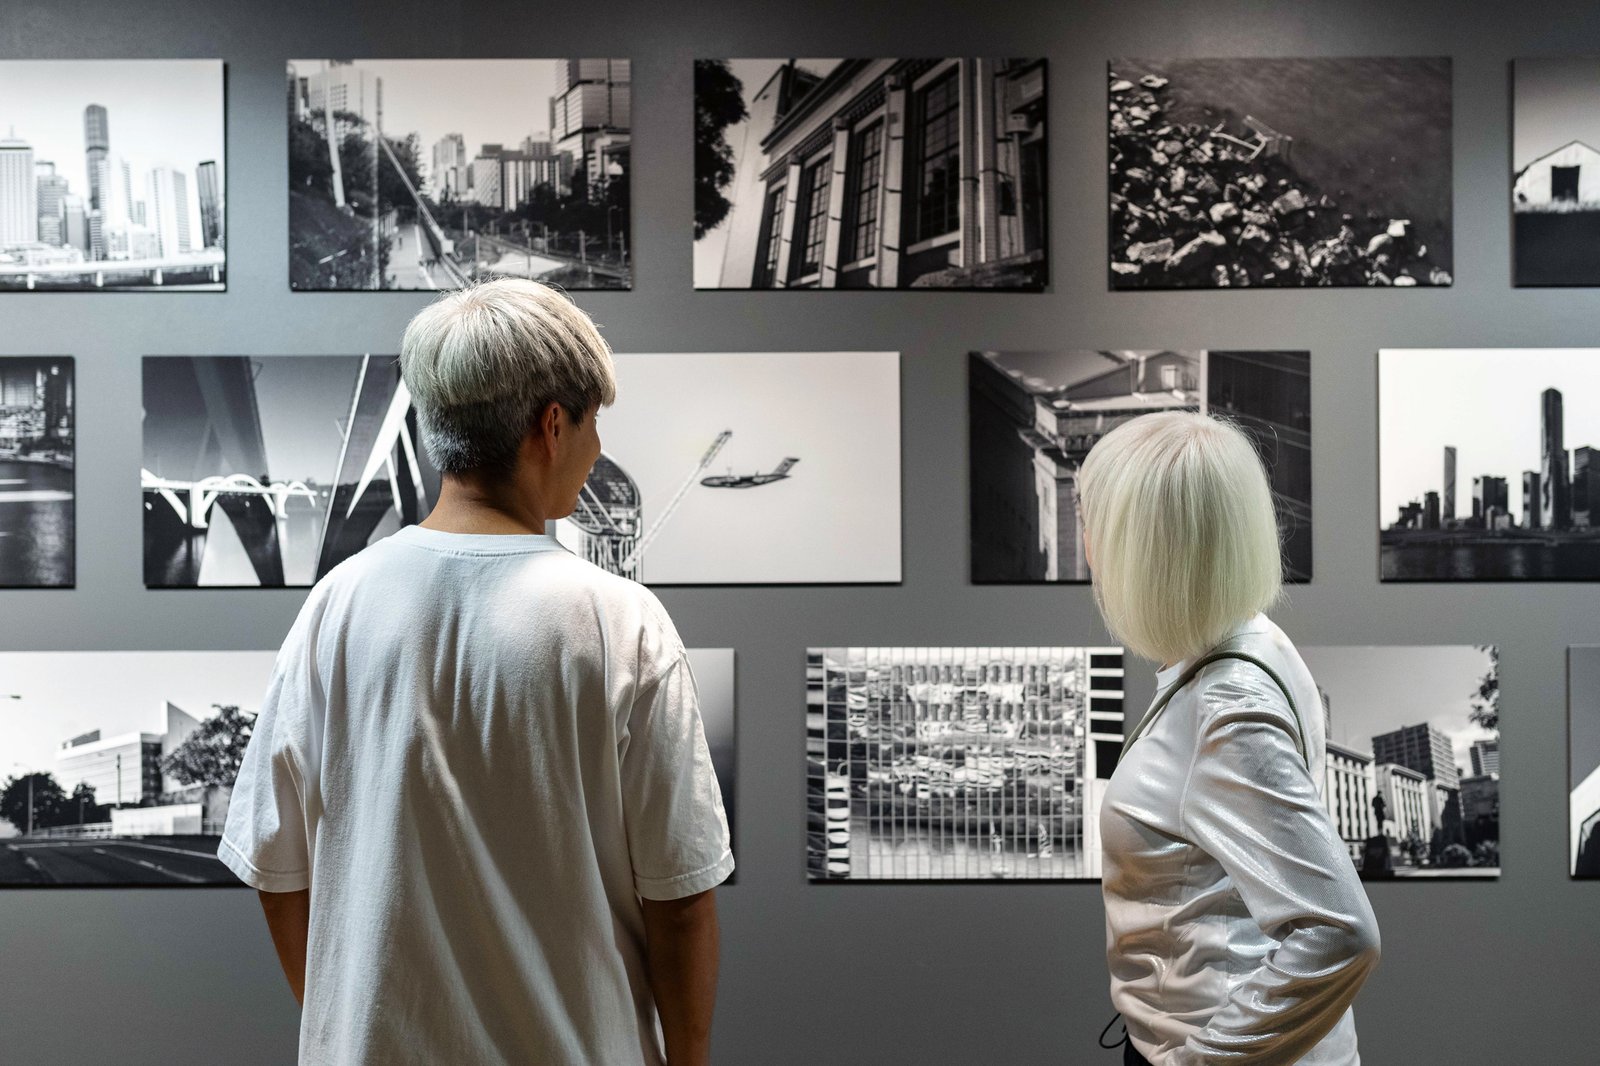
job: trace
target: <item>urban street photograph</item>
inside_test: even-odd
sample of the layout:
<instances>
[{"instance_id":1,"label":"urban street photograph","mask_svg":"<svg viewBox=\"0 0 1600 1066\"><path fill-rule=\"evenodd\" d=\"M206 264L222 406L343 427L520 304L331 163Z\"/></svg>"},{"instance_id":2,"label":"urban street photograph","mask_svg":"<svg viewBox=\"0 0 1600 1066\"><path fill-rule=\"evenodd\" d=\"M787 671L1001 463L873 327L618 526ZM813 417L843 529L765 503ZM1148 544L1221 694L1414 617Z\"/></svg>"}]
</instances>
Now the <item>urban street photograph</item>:
<instances>
[{"instance_id":1,"label":"urban street photograph","mask_svg":"<svg viewBox=\"0 0 1600 1066\"><path fill-rule=\"evenodd\" d=\"M682 352L614 355L618 400L600 414L601 456L589 475L573 515L553 522L552 533L573 552L611 572L651 585L898 583L901 579L900 355L894 352Z\"/></svg>"},{"instance_id":2,"label":"urban street photograph","mask_svg":"<svg viewBox=\"0 0 1600 1066\"><path fill-rule=\"evenodd\" d=\"M1512 124L1514 285L1520 286L1600 286L1600 57L1539 57L1512 61Z\"/></svg>"},{"instance_id":3,"label":"urban street photograph","mask_svg":"<svg viewBox=\"0 0 1600 1066\"><path fill-rule=\"evenodd\" d=\"M807 650L807 869L811 881L960 880L1082 880L1100 877L1098 822L1101 799L1120 752L1123 728L1123 655L1118 648L1060 648L840 647Z\"/></svg>"},{"instance_id":4,"label":"urban street photograph","mask_svg":"<svg viewBox=\"0 0 1600 1066\"><path fill-rule=\"evenodd\" d=\"M276 657L273 651L0 652L0 887L107 886L172 887L241 884L216 856L233 786Z\"/></svg>"},{"instance_id":5,"label":"urban street photograph","mask_svg":"<svg viewBox=\"0 0 1600 1066\"><path fill-rule=\"evenodd\" d=\"M695 61L694 285L698 289L937 289L1042 291L1048 283L1046 64L1045 59L949 58L941 59L700 59Z\"/></svg>"},{"instance_id":6,"label":"urban street photograph","mask_svg":"<svg viewBox=\"0 0 1600 1066\"><path fill-rule=\"evenodd\" d=\"M1281 536L1284 581L1305 583L1311 579L1312 543L1310 352L1303 351L1063 351L974 352L969 354L969 455L971 578L974 583L1089 582L1076 489L1079 469L1094 443L1118 426L1141 415L1162 411L1192 411L1233 420L1255 445L1268 475Z\"/></svg>"},{"instance_id":7,"label":"urban street photograph","mask_svg":"<svg viewBox=\"0 0 1600 1066\"><path fill-rule=\"evenodd\" d=\"M74 360L70 357L0 356L0 588L67 588L75 585L76 498L75 455Z\"/></svg>"},{"instance_id":8,"label":"urban street photograph","mask_svg":"<svg viewBox=\"0 0 1600 1066\"><path fill-rule=\"evenodd\" d=\"M1589 581L1600 578L1600 392L1600 349L1387 349L1379 352L1379 473L1380 575L1382 581Z\"/></svg>"},{"instance_id":9,"label":"urban street photograph","mask_svg":"<svg viewBox=\"0 0 1600 1066\"><path fill-rule=\"evenodd\" d=\"M426 517L439 491L439 476L421 447L416 418L395 355L351 356L150 356L143 359L143 462L141 470L145 586L153 588L231 587L236 588L308 587L360 549Z\"/></svg>"},{"instance_id":10,"label":"urban street photograph","mask_svg":"<svg viewBox=\"0 0 1600 1066\"><path fill-rule=\"evenodd\" d=\"M226 288L226 188L223 63L217 60L6 60L0 60L0 291L220 291Z\"/></svg>"},{"instance_id":11,"label":"urban street photograph","mask_svg":"<svg viewBox=\"0 0 1600 1066\"><path fill-rule=\"evenodd\" d=\"M1114 289L1153 289L1316 286L1446 286L1452 283L1452 62L1450 58L1251 58L1114 58L1107 69L1110 173L1110 286Z\"/></svg>"},{"instance_id":12,"label":"urban street photograph","mask_svg":"<svg viewBox=\"0 0 1600 1066\"><path fill-rule=\"evenodd\" d=\"M1493 646L1388 646L1303 646L1300 651L1321 692L1327 749L1324 803L1363 880L1410 879L1491 879L1499 877L1499 650Z\"/></svg>"},{"instance_id":13,"label":"urban street photograph","mask_svg":"<svg viewBox=\"0 0 1600 1066\"><path fill-rule=\"evenodd\" d=\"M288 62L290 283L293 290L441 290L496 276L529 278L569 289L631 289L630 197L631 73L626 59L487 59L371 60L297 59Z\"/></svg>"}]
</instances>

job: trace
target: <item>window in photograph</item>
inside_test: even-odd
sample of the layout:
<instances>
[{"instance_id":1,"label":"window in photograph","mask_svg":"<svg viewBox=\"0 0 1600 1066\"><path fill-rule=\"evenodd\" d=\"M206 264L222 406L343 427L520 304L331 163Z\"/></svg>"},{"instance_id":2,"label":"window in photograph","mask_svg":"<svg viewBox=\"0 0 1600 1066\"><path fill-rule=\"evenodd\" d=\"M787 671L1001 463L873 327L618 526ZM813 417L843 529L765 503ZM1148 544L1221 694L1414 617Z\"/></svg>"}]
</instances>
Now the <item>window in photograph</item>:
<instances>
[{"instance_id":1,"label":"window in photograph","mask_svg":"<svg viewBox=\"0 0 1600 1066\"><path fill-rule=\"evenodd\" d=\"M915 94L916 165L912 170L919 195L913 213L912 242L930 239L957 230L959 223L960 101L955 67Z\"/></svg>"},{"instance_id":2,"label":"window in photograph","mask_svg":"<svg viewBox=\"0 0 1600 1066\"><path fill-rule=\"evenodd\" d=\"M762 258L762 276L760 280L761 287L769 287L776 281L780 252L784 218L785 186L778 186L768 195L766 215L768 222L764 232L764 246Z\"/></svg>"},{"instance_id":3,"label":"window in photograph","mask_svg":"<svg viewBox=\"0 0 1600 1066\"><path fill-rule=\"evenodd\" d=\"M791 281L797 281L819 271L826 229L831 157L826 157L807 166L802 176L800 200L797 204L797 213L793 262L790 274Z\"/></svg>"},{"instance_id":4,"label":"window in photograph","mask_svg":"<svg viewBox=\"0 0 1600 1066\"><path fill-rule=\"evenodd\" d=\"M850 154L851 190L848 200L851 214L847 230L849 236L843 261L848 263L867 258L874 253L878 234L878 200L881 183L882 141L882 123L880 119L852 134Z\"/></svg>"}]
</instances>

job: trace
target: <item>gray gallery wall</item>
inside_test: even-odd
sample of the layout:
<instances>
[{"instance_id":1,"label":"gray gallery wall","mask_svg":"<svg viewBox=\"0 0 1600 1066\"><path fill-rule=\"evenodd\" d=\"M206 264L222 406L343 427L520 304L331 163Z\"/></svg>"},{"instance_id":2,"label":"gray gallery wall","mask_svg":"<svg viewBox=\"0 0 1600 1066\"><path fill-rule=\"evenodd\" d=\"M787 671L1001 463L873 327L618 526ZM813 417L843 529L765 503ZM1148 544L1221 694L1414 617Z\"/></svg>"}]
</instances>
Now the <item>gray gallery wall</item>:
<instances>
[{"instance_id":1,"label":"gray gallery wall","mask_svg":"<svg viewBox=\"0 0 1600 1066\"><path fill-rule=\"evenodd\" d=\"M1377 584L1375 354L1380 347L1590 345L1600 340L1600 291L1510 288L1507 61L1516 56L1600 51L1600 5L1550 2L1115 2L936 0L908 3L634 0L581 4L396 0L337 4L147 0L0 0L0 58L219 57L227 61L229 290L222 295L48 294L0 296L0 354L67 353L79 360L79 579L75 591L0 591L0 647L10 650L274 648L303 598L297 591L146 591L140 583L140 355L389 352L423 294L290 294L287 276L283 62L295 54L421 57L617 55L634 59L635 291L582 297L619 350L895 349L903 354L905 583L897 588L667 589L662 595L689 645L738 649L740 878L722 897L724 965L715 1049L720 1063L1113 1063L1093 1042L1108 1016L1099 885L809 885L804 878L803 664L806 645L1105 643L1087 587L973 587L967 583L966 353L970 348L1310 348L1314 398L1315 578L1278 618L1301 643L1497 643L1503 648L1503 875L1497 883L1377 884L1368 888L1383 930L1384 961L1356 1004L1367 1062L1494 1066L1514 1062L1594 1062L1600 1035L1592 994L1600 982L1600 885L1566 878L1565 646L1600 641L1600 586ZM814 294L691 292L691 61L695 56L1039 54L1049 56L1052 289L1047 295L903 292ZM1449 55L1455 60L1455 285L1451 289L1108 293L1106 282L1105 61L1123 55ZM20 890L0 893L0 1061L7 1063L286 1063L293 1057L297 1018L251 892L240 890ZM1130 662L1132 704L1141 707L1152 687L1146 667Z\"/></svg>"}]
</instances>

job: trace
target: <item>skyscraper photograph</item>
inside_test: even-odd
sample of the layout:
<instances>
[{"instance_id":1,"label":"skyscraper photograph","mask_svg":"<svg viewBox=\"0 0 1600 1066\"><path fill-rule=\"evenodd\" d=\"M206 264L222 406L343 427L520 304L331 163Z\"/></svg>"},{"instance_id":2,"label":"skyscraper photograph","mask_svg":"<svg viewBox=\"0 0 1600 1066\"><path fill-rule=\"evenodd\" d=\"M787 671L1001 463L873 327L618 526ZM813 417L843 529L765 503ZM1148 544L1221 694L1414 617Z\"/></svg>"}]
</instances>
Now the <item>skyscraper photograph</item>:
<instances>
[{"instance_id":1,"label":"skyscraper photograph","mask_svg":"<svg viewBox=\"0 0 1600 1066\"><path fill-rule=\"evenodd\" d=\"M74 359L68 357L0 356L0 587L72 587L75 583L75 551L76 527Z\"/></svg>"},{"instance_id":2,"label":"skyscraper photograph","mask_svg":"<svg viewBox=\"0 0 1600 1066\"><path fill-rule=\"evenodd\" d=\"M1396 349L1379 352L1379 446L1380 576L1383 581L1584 581L1600 579L1600 373L1600 349Z\"/></svg>"},{"instance_id":3,"label":"skyscraper photograph","mask_svg":"<svg viewBox=\"0 0 1600 1066\"><path fill-rule=\"evenodd\" d=\"M631 65L626 59L477 59L469 60L293 59L287 69L290 212L290 284L294 291L448 289L493 276L526 277L572 289L630 289L632 245L630 227Z\"/></svg>"},{"instance_id":4,"label":"skyscraper photograph","mask_svg":"<svg viewBox=\"0 0 1600 1066\"><path fill-rule=\"evenodd\" d=\"M0 291L219 291L226 288L223 63L213 60L0 60Z\"/></svg>"}]
</instances>

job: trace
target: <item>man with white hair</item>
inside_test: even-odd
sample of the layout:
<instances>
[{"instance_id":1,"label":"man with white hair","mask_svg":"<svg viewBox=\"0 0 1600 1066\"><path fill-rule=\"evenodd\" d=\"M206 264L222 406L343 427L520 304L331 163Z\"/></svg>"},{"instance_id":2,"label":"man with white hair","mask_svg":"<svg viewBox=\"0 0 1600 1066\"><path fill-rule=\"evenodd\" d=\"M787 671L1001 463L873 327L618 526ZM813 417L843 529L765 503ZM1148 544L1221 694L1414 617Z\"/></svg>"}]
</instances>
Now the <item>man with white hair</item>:
<instances>
[{"instance_id":1,"label":"man with white hair","mask_svg":"<svg viewBox=\"0 0 1600 1066\"><path fill-rule=\"evenodd\" d=\"M590 320L561 293L532 281L501 279L447 295L414 317L403 337L400 366L443 488L430 516L341 563L313 589L281 651L234 790L219 857L260 893L272 937L302 1011L300 1063L697 1064L707 1062L719 954L713 889L733 871L729 835L684 646L652 593L575 557L545 533L546 522L570 514L600 449L596 417L616 392L609 349Z\"/></svg>"}]
</instances>

